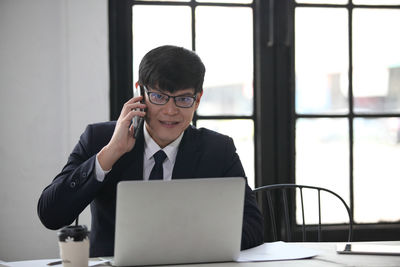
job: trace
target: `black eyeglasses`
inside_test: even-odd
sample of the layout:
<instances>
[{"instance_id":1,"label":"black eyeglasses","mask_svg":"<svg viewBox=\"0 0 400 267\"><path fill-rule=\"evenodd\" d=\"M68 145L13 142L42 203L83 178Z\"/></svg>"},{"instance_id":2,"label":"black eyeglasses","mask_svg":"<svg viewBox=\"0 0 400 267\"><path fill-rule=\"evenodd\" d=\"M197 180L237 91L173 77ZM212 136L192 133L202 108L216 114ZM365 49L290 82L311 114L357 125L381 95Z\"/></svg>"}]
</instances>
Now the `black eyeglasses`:
<instances>
[{"instance_id":1,"label":"black eyeglasses","mask_svg":"<svg viewBox=\"0 0 400 267\"><path fill-rule=\"evenodd\" d=\"M191 96L172 96L165 94L162 93L149 91L146 86L143 86L148 96L149 100L152 104L159 105L164 105L168 102L170 98L173 98L176 106L182 108L188 108L192 107L197 97L197 95Z\"/></svg>"}]
</instances>

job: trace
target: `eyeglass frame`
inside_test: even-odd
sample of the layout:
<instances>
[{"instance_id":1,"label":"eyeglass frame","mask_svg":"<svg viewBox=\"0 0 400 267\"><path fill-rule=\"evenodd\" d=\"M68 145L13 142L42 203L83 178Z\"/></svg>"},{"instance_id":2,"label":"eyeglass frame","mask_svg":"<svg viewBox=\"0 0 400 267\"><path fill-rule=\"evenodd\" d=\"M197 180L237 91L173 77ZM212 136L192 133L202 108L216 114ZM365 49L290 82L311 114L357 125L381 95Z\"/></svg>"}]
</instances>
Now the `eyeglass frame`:
<instances>
[{"instance_id":1,"label":"eyeglass frame","mask_svg":"<svg viewBox=\"0 0 400 267\"><path fill-rule=\"evenodd\" d=\"M196 94L192 96L172 96L164 93L158 92L149 91L147 87L144 85L139 85L139 86L144 88L144 90L143 90L147 95L149 99L150 103L154 104L155 105L159 105L161 106L166 104L169 102L170 98L173 98L175 106L181 108L192 108L197 99L197 94ZM151 99L150 95L151 93L158 94L164 96L168 97L167 98L166 102L163 104L158 103L154 103ZM183 98L185 97L193 99L193 101L190 106L181 106L177 105L176 98Z\"/></svg>"}]
</instances>

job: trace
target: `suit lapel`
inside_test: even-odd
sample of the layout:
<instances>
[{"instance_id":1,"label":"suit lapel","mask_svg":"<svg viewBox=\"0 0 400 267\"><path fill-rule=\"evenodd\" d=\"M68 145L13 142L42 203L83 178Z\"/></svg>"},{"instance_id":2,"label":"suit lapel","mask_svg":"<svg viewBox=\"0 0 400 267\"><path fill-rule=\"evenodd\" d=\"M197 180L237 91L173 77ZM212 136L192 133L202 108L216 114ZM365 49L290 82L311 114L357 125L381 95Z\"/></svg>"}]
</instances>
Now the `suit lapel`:
<instances>
[{"instance_id":1,"label":"suit lapel","mask_svg":"<svg viewBox=\"0 0 400 267\"><path fill-rule=\"evenodd\" d=\"M198 139L198 137L190 125L186 130L179 146L177 155L172 175L172 179L196 178L195 176L200 154L200 149ZM143 127L135 145L134 149L123 156L118 162L118 166L112 168L116 170L122 170L117 175L118 180L143 180L143 162L144 146Z\"/></svg>"},{"instance_id":2,"label":"suit lapel","mask_svg":"<svg viewBox=\"0 0 400 267\"><path fill-rule=\"evenodd\" d=\"M200 154L197 136L190 125L185 131L184 135L179 146L179 147L172 175L172 179L195 178L196 169L198 165L198 162Z\"/></svg>"}]
</instances>

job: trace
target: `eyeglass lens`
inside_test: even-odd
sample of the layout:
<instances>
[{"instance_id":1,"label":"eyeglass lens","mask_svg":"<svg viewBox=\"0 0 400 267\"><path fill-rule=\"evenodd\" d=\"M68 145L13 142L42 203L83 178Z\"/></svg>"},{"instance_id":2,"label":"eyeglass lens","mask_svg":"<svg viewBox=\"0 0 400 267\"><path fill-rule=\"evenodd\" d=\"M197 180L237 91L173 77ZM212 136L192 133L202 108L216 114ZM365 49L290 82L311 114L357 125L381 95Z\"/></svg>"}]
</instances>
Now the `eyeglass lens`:
<instances>
[{"instance_id":1,"label":"eyeglass lens","mask_svg":"<svg viewBox=\"0 0 400 267\"><path fill-rule=\"evenodd\" d=\"M159 93L153 92L148 92L149 97L150 101L154 104L162 105L166 104L169 100L169 98L173 98L175 103L178 107L188 108L192 106L195 100L195 97L183 96L170 96Z\"/></svg>"}]
</instances>

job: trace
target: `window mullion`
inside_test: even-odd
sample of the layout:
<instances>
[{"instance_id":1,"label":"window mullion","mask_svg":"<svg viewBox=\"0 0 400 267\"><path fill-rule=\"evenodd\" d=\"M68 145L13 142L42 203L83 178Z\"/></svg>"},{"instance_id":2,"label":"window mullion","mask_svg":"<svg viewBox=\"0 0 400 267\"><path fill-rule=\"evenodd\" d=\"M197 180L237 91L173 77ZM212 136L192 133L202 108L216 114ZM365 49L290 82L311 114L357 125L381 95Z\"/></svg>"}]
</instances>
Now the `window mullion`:
<instances>
[{"instance_id":1,"label":"window mullion","mask_svg":"<svg viewBox=\"0 0 400 267\"><path fill-rule=\"evenodd\" d=\"M348 35L349 67L348 73L349 86L348 92L349 110L349 181L350 205L351 215L354 219L354 170L353 172L354 166L354 123L353 125L354 119L354 113L353 90L353 43L352 39L353 33L353 7L350 0L348 7L349 20L348 21L349 24L348 29Z\"/></svg>"}]
</instances>

